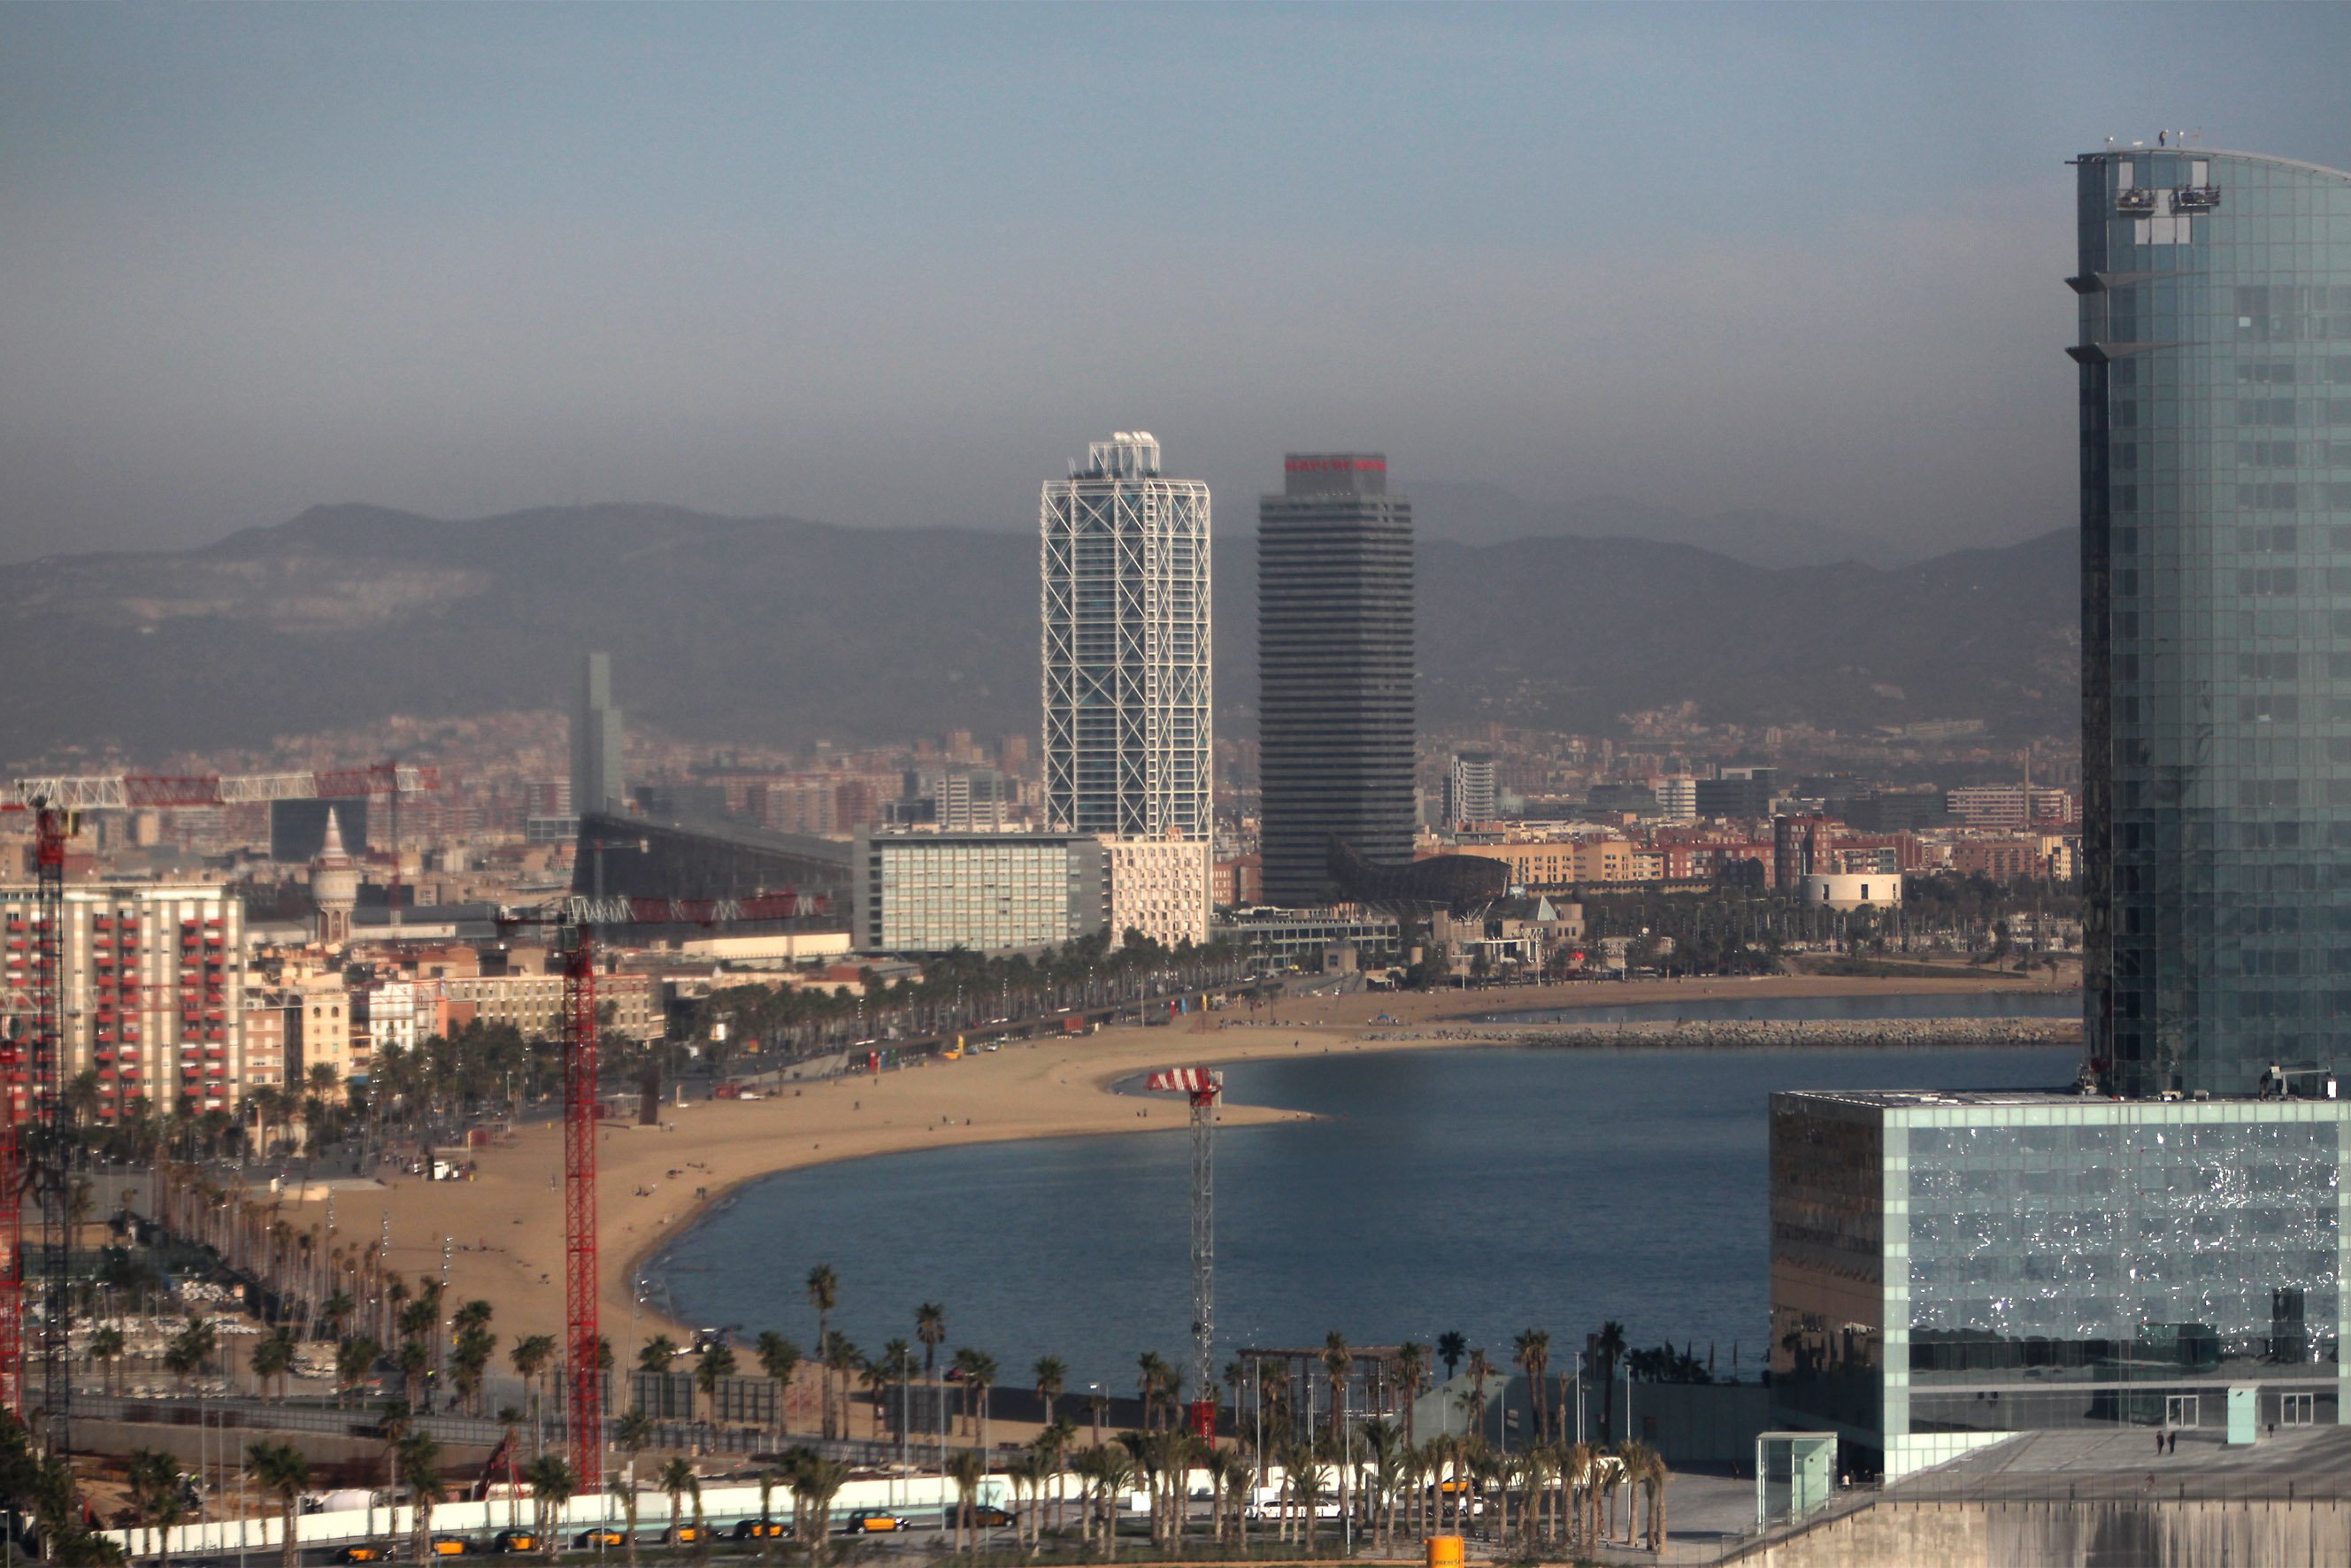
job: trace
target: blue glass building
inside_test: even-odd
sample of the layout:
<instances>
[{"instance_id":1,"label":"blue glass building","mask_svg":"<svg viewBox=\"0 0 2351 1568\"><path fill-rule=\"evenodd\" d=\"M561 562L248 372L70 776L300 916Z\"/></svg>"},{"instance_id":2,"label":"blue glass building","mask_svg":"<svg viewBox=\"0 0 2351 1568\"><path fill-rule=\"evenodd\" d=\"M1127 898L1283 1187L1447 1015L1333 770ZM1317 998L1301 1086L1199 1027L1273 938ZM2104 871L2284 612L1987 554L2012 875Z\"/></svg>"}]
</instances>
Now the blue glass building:
<instances>
[{"instance_id":1,"label":"blue glass building","mask_svg":"<svg viewBox=\"0 0 2351 1568\"><path fill-rule=\"evenodd\" d=\"M2282 159L2196 149L2131 147L2078 158L2079 338L2082 508L2086 1056L2105 1088L2131 1096L2172 1091L2253 1095L2272 1066L2314 1071L2287 1080L2298 1092L2324 1080L2351 1044L2351 173Z\"/></svg>"}]
</instances>

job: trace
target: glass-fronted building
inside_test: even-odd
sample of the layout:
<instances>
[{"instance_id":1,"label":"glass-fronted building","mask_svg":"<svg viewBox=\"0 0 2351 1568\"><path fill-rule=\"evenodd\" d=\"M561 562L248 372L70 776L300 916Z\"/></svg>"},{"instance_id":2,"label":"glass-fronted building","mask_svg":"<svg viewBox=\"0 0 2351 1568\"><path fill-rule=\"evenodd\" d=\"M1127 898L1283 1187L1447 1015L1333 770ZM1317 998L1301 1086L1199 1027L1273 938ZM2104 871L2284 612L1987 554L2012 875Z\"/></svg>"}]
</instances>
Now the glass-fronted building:
<instances>
[{"instance_id":1,"label":"glass-fronted building","mask_svg":"<svg viewBox=\"0 0 2351 1568\"><path fill-rule=\"evenodd\" d=\"M2231 1388L2253 1390L2262 1424L2336 1424L2345 1319L2342 1146L2351 1105L2324 1099L2126 1101L2073 1094L1801 1092L1774 1094L1771 1113L1771 1277L1773 1420L1792 1427L1835 1431L1864 1468L1877 1459L1890 1479L2018 1431L2074 1427L2219 1427Z\"/></svg>"},{"instance_id":2,"label":"glass-fronted building","mask_svg":"<svg viewBox=\"0 0 2351 1568\"><path fill-rule=\"evenodd\" d=\"M2105 1087L2129 1096L2179 1090L2251 1095L2271 1067L2332 1070L2351 1046L2351 173L2287 160L2202 149L2130 147L2078 158L2078 344L2082 486L2086 1054Z\"/></svg>"},{"instance_id":3,"label":"glass-fronted building","mask_svg":"<svg viewBox=\"0 0 2351 1568\"><path fill-rule=\"evenodd\" d=\"M1387 488L1387 462L1382 454L1289 454L1282 493L1262 497L1259 513L1259 704L1262 885L1267 903L1289 908L1320 907L1340 894L1331 873L1333 840L1373 866L1410 862L1416 825L1414 562L1411 503Z\"/></svg>"}]
</instances>

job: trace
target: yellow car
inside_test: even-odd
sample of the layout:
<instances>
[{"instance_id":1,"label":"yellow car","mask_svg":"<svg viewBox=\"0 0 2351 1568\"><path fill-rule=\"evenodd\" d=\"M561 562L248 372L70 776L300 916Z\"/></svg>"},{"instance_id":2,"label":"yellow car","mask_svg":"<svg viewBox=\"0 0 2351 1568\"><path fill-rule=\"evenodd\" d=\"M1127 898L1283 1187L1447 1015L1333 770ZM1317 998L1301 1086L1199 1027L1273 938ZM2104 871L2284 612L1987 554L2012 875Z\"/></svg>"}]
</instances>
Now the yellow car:
<instances>
[{"instance_id":1,"label":"yellow car","mask_svg":"<svg viewBox=\"0 0 2351 1568\"><path fill-rule=\"evenodd\" d=\"M602 1547L618 1549L626 1546L627 1538L621 1531L604 1528L582 1531L574 1537L572 1543L575 1548Z\"/></svg>"},{"instance_id":2,"label":"yellow car","mask_svg":"<svg viewBox=\"0 0 2351 1568\"><path fill-rule=\"evenodd\" d=\"M386 1552L384 1548L377 1544L360 1543L343 1547L333 1554L333 1563L343 1564L362 1564L381 1563L385 1560Z\"/></svg>"},{"instance_id":3,"label":"yellow car","mask_svg":"<svg viewBox=\"0 0 2351 1568\"><path fill-rule=\"evenodd\" d=\"M692 1544L699 1542L703 1537L702 1528L689 1524L682 1524L675 1529L672 1544Z\"/></svg>"},{"instance_id":4,"label":"yellow car","mask_svg":"<svg viewBox=\"0 0 2351 1568\"><path fill-rule=\"evenodd\" d=\"M541 1550L546 1544L535 1531L526 1529L514 1528L502 1531L495 1537L492 1551L500 1553L527 1552Z\"/></svg>"},{"instance_id":5,"label":"yellow car","mask_svg":"<svg viewBox=\"0 0 2351 1568\"><path fill-rule=\"evenodd\" d=\"M472 1551L471 1544L463 1537L452 1535L434 1535L429 1543L431 1554L439 1557L451 1557L469 1554Z\"/></svg>"},{"instance_id":6,"label":"yellow car","mask_svg":"<svg viewBox=\"0 0 2351 1568\"><path fill-rule=\"evenodd\" d=\"M735 1525L732 1537L737 1541L766 1538L786 1539L789 1533L789 1526L776 1521L745 1520Z\"/></svg>"}]
</instances>

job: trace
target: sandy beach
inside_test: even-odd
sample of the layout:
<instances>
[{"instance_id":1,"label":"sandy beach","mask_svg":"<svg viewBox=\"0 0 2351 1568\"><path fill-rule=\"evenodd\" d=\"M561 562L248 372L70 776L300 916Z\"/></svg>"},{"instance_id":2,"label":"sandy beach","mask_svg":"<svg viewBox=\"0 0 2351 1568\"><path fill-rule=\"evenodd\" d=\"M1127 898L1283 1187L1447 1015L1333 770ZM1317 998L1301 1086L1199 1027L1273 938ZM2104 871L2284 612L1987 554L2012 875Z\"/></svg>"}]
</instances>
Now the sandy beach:
<instances>
[{"instance_id":1,"label":"sandy beach","mask_svg":"<svg viewBox=\"0 0 2351 1568\"><path fill-rule=\"evenodd\" d=\"M1155 1066L1215 1064L1301 1051L1446 1049L1509 1038L1510 1030L1437 1023L1481 1011L1738 997L1787 997L2049 988L2043 984L1980 978L1872 980L1775 977L1290 999L1253 1013L1242 1008L1182 1019L1167 1028L1122 1028L1086 1037L1007 1044L1001 1050L881 1074L813 1082L758 1102L696 1102L666 1109L661 1127L608 1125L600 1137L600 1218L603 1328L624 1364L646 1337L681 1328L639 1309L632 1341L632 1281L643 1262L733 1186L768 1174L831 1161L975 1142L1171 1130L1184 1123L1181 1106L1111 1093L1113 1082ZM345 1189L335 1196L340 1235L372 1235L389 1218L391 1266L412 1280L440 1270L447 1239L450 1290L455 1300L493 1301L503 1347L523 1333L561 1333L563 1223L559 1128L545 1124L523 1130L513 1146L481 1151L475 1180L435 1183L402 1176L382 1191ZM806 1344L813 1326L805 1301L778 1301L772 1324ZM1222 1114L1233 1125L1287 1120L1301 1113L1233 1103Z\"/></svg>"}]
</instances>

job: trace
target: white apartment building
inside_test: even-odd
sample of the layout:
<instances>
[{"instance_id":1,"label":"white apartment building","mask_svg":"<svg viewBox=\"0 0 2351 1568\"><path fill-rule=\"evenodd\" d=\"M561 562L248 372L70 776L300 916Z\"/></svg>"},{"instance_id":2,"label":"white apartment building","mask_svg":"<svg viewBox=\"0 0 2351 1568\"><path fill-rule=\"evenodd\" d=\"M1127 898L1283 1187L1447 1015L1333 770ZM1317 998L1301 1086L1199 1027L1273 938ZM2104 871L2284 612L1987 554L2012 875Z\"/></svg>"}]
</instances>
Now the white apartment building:
<instances>
[{"instance_id":1,"label":"white apartment building","mask_svg":"<svg viewBox=\"0 0 2351 1568\"><path fill-rule=\"evenodd\" d=\"M1212 846L1207 841L1173 836L1159 839L1114 837L1103 839L1110 896L1109 930L1114 946L1131 928L1172 947L1185 941L1204 945L1208 939L1211 904Z\"/></svg>"},{"instance_id":2,"label":"white apartment building","mask_svg":"<svg viewBox=\"0 0 2351 1568\"><path fill-rule=\"evenodd\" d=\"M69 886L64 895L61 948L66 1077L95 1073L100 1119L113 1120L135 1101L166 1112L184 1103L195 1110L233 1111L248 1086L244 1064L244 904L216 884L87 884ZM30 1025L38 943L36 890L22 885L0 889L0 1011L12 1030ZM6 1085L11 1109L21 1115L28 1086L18 1081Z\"/></svg>"}]
</instances>

